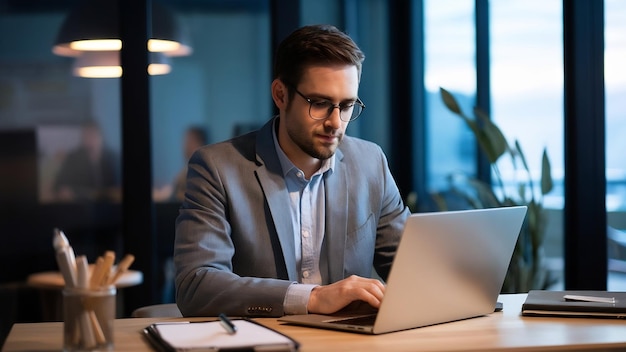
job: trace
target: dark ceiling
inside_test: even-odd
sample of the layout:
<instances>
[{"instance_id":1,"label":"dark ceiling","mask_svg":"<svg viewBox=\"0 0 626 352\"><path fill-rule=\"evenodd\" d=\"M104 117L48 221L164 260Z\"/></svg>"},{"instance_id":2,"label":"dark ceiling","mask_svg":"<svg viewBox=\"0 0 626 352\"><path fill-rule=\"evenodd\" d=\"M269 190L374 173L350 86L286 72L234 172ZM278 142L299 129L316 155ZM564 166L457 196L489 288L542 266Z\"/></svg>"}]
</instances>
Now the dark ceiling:
<instances>
[{"instance_id":1,"label":"dark ceiling","mask_svg":"<svg viewBox=\"0 0 626 352\"><path fill-rule=\"evenodd\" d=\"M172 8L182 12L192 11L198 11L202 12L209 11L246 11L246 12L263 10L267 8L269 0L160 0L158 1ZM0 14L38 13L53 12L63 12L67 11L81 2L86 0L0 0Z\"/></svg>"}]
</instances>

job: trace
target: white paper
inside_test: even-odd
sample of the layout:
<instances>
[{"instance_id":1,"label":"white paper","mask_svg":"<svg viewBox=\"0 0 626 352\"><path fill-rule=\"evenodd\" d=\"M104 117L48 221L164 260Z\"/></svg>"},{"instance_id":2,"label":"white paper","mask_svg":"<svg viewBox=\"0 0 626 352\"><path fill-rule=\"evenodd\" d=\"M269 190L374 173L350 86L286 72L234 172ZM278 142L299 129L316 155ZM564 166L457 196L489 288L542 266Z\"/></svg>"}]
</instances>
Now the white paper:
<instances>
[{"instance_id":1,"label":"white paper","mask_svg":"<svg viewBox=\"0 0 626 352\"><path fill-rule=\"evenodd\" d=\"M173 347L177 349L200 348L214 348L218 349L222 348L252 346L275 345L290 345L293 343L289 338L263 326L244 320L232 320L233 324L238 328L236 334L230 334L220 325L219 321L182 323L171 323L155 324L158 331L162 338L166 341Z\"/></svg>"}]
</instances>

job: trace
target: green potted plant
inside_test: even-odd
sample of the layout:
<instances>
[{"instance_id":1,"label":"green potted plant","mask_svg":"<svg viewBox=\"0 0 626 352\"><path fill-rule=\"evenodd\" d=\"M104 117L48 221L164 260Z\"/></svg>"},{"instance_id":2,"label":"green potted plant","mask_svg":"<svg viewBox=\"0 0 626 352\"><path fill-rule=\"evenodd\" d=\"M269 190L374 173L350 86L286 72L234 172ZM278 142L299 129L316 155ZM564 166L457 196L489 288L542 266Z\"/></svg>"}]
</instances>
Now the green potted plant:
<instances>
[{"instance_id":1,"label":"green potted plant","mask_svg":"<svg viewBox=\"0 0 626 352\"><path fill-rule=\"evenodd\" d=\"M451 191L464 198L467 203L476 208L519 205L528 205L528 213L515 248L502 290L503 293L527 292L531 289L544 289L554 282L545 266L543 247L546 224L546 216L543 206L543 197L552 190L553 186L547 149L543 149L540 183L534 181L519 142L516 139L512 147L499 128L479 107L474 109L474 118L467 116L461 109L453 95L443 88L439 88L444 105L453 113L461 118L474 134L480 149L486 156L492 169L493 181L490 185L469 176L464 177L461 184L458 178L451 178ZM515 172L522 170L526 177L514 180L515 187L506 187L499 167L499 160L506 155L510 158ZM433 196L440 208L445 206L442 197Z\"/></svg>"}]
</instances>

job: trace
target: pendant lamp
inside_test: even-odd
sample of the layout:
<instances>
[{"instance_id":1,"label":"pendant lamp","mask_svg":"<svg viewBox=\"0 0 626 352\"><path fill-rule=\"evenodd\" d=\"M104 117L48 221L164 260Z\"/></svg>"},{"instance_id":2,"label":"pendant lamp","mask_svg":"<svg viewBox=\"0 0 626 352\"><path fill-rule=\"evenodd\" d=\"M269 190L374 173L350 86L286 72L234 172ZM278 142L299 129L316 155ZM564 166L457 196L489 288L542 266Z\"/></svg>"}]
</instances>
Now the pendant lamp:
<instances>
[{"instance_id":1,"label":"pendant lamp","mask_svg":"<svg viewBox=\"0 0 626 352\"><path fill-rule=\"evenodd\" d=\"M73 66L73 74L76 76L90 78L117 78L122 76L122 68L120 64L120 51L87 51L76 57ZM167 56L159 52L152 52L149 57L149 64L147 70L150 75L162 75L167 74L171 71L170 60Z\"/></svg>"},{"instance_id":2,"label":"pendant lamp","mask_svg":"<svg viewBox=\"0 0 626 352\"><path fill-rule=\"evenodd\" d=\"M112 0L84 0L72 10L63 22L52 50L56 55L76 57L73 69L74 74L84 77L119 77L121 73L119 54L122 44L119 34L119 14L118 1ZM152 35L147 44L150 54L149 58L151 74L164 74L170 71L168 57L190 55L192 51L185 29L177 19L172 11L153 0L152 5ZM105 72L110 72L108 76Z\"/></svg>"}]
</instances>

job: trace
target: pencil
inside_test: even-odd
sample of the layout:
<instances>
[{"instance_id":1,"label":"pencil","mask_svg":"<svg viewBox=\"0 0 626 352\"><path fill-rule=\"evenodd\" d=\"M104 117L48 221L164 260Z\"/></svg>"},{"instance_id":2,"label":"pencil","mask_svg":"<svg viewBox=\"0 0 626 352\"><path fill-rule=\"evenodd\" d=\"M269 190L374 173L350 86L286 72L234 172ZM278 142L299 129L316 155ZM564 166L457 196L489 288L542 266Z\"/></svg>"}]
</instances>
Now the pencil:
<instances>
[{"instance_id":1,"label":"pencil","mask_svg":"<svg viewBox=\"0 0 626 352\"><path fill-rule=\"evenodd\" d=\"M104 255L104 259L103 270L104 274L98 286L107 286L111 275L111 269L115 260L115 252L111 251L106 251Z\"/></svg>"},{"instance_id":2,"label":"pencil","mask_svg":"<svg viewBox=\"0 0 626 352\"><path fill-rule=\"evenodd\" d=\"M115 272L108 282L108 285L114 285L119 278L120 278L122 274L126 272L135 259L134 255L130 254L127 254L118 264Z\"/></svg>"},{"instance_id":3,"label":"pencil","mask_svg":"<svg viewBox=\"0 0 626 352\"><path fill-rule=\"evenodd\" d=\"M95 289L99 288L100 284L102 281L105 274L104 262L104 258L100 255L96 260L91 276L89 285L91 289Z\"/></svg>"},{"instance_id":4,"label":"pencil","mask_svg":"<svg viewBox=\"0 0 626 352\"><path fill-rule=\"evenodd\" d=\"M79 316L78 315L81 337L85 347L90 348L97 344L95 329L101 329L99 324L95 327L90 317L90 312L85 305L86 305L85 300L81 300L81 304ZM76 257L77 277L77 282L76 287L80 289L88 289L89 284L88 263L87 259L85 255L80 255Z\"/></svg>"},{"instance_id":5,"label":"pencil","mask_svg":"<svg viewBox=\"0 0 626 352\"><path fill-rule=\"evenodd\" d=\"M77 288L84 289L88 288L89 282L88 262L85 255L80 255L76 257L76 270L77 268L76 286Z\"/></svg>"},{"instance_id":6,"label":"pencil","mask_svg":"<svg viewBox=\"0 0 626 352\"><path fill-rule=\"evenodd\" d=\"M56 253L56 260L60 270L64 279L65 286L69 288L76 287L76 269L72 265L67 251L61 250Z\"/></svg>"}]
</instances>

